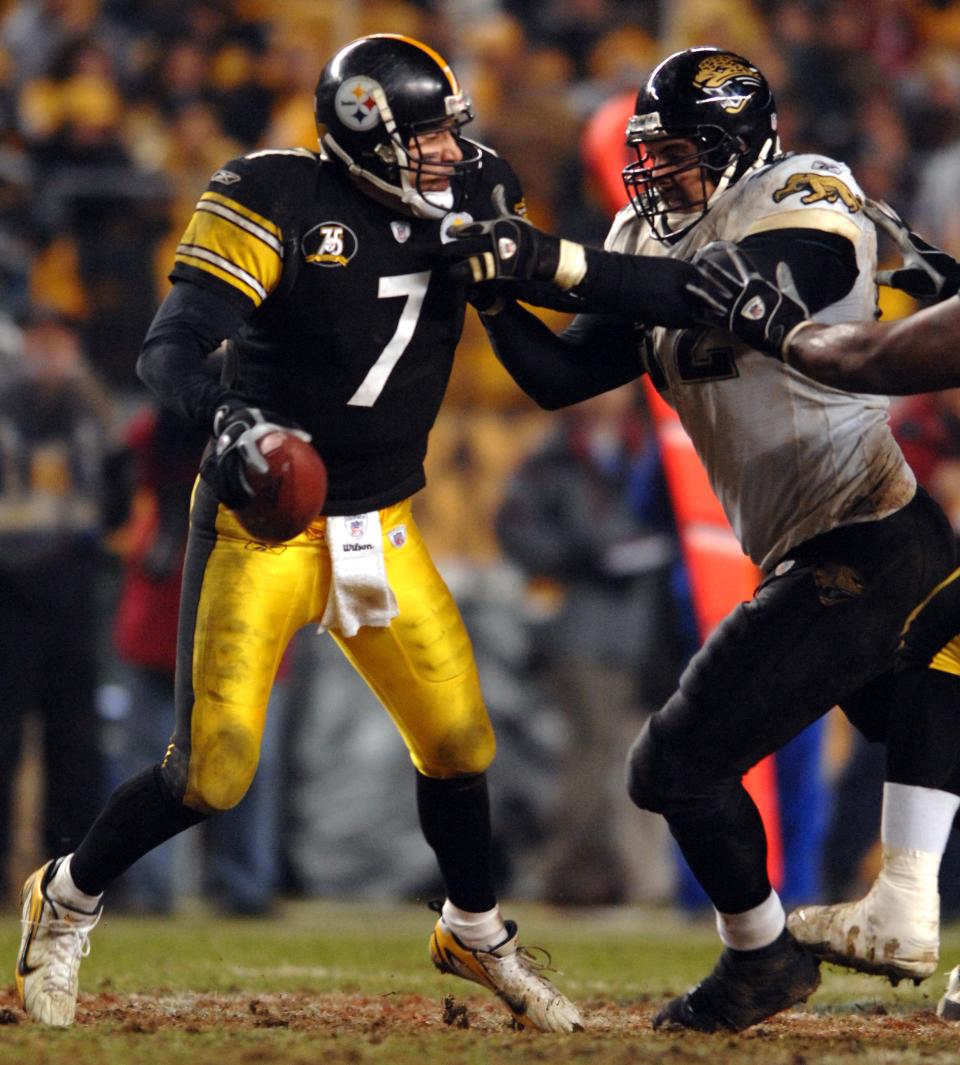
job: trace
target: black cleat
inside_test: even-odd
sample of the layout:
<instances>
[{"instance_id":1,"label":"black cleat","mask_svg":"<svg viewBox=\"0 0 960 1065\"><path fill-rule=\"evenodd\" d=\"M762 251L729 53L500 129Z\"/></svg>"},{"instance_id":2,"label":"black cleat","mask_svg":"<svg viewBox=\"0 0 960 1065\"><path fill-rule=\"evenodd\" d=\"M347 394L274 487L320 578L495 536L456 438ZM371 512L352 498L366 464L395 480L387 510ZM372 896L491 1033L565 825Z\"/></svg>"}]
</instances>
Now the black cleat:
<instances>
[{"instance_id":1,"label":"black cleat","mask_svg":"<svg viewBox=\"0 0 960 1065\"><path fill-rule=\"evenodd\" d=\"M653 1028L684 1028L707 1032L743 1030L807 998L820 984L819 960L798 943L786 929L773 943L758 950L742 951L725 948L710 975L694 988L669 1003L654 1019Z\"/></svg>"}]
</instances>

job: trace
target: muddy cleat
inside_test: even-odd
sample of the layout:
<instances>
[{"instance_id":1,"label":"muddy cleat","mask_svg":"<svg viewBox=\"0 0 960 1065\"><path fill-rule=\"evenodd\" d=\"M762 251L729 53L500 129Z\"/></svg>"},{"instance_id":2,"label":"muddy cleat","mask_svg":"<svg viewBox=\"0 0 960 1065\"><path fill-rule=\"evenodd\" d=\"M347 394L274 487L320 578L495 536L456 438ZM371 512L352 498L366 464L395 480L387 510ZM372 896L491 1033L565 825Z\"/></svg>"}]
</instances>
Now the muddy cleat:
<instances>
[{"instance_id":1,"label":"muddy cleat","mask_svg":"<svg viewBox=\"0 0 960 1065\"><path fill-rule=\"evenodd\" d=\"M936 971L939 959L939 897L906 896L891 887L882 871L866 896L859 901L832 905L813 905L797 908L787 917L787 926L796 939L823 960L862 972L886 976L894 986L902 979L911 979L918 984Z\"/></svg>"},{"instance_id":2,"label":"muddy cleat","mask_svg":"<svg viewBox=\"0 0 960 1065\"><path fill-rule=\"evenodd\" d=\"M512 921L506 921L507 939L489 951L467 947L439 918L429 941L430 956L440 972L458 976L486 987L505 1003L518 1026L550 1032L571 1032L583 1030L584 1024L578 1008L561 993L541 972L547 966L533 957L525 948L519 947L516 924Z\"/></svg>"},{"instance_id":3,"label":"muddy cleat","mask_svg":"<svg viewBox=\"0 0 960 1065\"><path fill-rule=\"evenodd\" d=\"M799 944L785 931L771 944L758 950L742 951L725 948L710 975L694 988L669 1003L654 1019L653 1028L693 1029L704 1032L740 1031L806 999L820 984L819 961Z\"/></svg>"},{"instance_id":4,"label":"muddy cleat","mask_svg":"<svg viewBox=\"0 0 960 1065\"><path fill-rule=\"evenodd\" d=\"M50 1026L67 1027L73 1023L78 989L78 972L81 959L89 953L89 933L100 919L101 909L92 914L83 913L51 900L47 893L47 887L58 865L58 860L52 860L29 876L22 891L22 935L15 976L16 987L21 1005L31 1019Z\"/></svg>"},{"instance_id":5,"label":"muddy cleat","mask_svg":"<svg viewBox=\"0 0 960 1065\"><path fill-rule=\"evenodd\" d=\"M942 1019L953 1022L960 1021L960 966L956 966L950 973L945 993L937 1005L936 1012Z\"/></svg>"}]
</instances>

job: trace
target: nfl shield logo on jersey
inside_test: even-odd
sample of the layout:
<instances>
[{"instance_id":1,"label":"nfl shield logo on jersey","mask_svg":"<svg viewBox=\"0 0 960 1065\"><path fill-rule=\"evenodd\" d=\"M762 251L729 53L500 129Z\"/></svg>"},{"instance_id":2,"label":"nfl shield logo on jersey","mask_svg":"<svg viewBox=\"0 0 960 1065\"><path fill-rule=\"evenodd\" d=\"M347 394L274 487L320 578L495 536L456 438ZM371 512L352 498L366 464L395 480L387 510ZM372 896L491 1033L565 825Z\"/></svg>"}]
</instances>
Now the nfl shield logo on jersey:
<instances>
[{"instance_id":1,"label":"nfl shield logo on jersey","mask_svg":"<svg viewBox=\"0 0 960 1065\"><path fill-rule=\"evenodd\" d=\"M401 244L405 243L409 238L411 234L411 224L405 221L399 221L393 220L390 224L393 235L396 241Z\"/></svg>"}]
</instances>

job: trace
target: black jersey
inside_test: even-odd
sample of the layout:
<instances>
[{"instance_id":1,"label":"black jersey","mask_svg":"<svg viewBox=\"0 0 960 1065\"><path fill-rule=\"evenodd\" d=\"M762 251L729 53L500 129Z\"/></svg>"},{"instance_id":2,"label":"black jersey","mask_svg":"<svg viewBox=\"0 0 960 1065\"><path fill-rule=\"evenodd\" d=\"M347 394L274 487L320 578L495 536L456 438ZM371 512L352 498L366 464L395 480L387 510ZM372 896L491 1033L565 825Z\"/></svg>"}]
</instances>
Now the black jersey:
<instances>
[{"instance_id":1,"label":"black jersey","mask_svg":"<svg viewBox=\"0 0 960 1065\"><path fill-rule=\"evenodd\" d=\"M446 389L466 310L463 289L450 281L438 256L443 234L454 218L422 219L403 215L362 193L338 165L304 149L262 151L228 163L214 174L178 247L171 277L216 290L245 308L245 323L231 342L230 387L250 403L293 419L310 433L328 468L330 483L326 514L354 513L384 507L422 488L427 439ZM522 191L513 170L493 152L484 149L482 165L459 211L477 220L494 214L491 191L501 183L511 208L522 211Z\"/></svg>"}]
</instances>

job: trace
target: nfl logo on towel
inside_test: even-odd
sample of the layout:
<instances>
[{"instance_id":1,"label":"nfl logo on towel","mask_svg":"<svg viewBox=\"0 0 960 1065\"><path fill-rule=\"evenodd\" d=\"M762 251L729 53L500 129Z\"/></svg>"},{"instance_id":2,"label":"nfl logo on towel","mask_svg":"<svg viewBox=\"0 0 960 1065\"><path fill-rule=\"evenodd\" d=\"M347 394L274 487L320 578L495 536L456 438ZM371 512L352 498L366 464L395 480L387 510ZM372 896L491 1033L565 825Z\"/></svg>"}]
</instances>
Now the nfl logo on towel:
<instances>
[{"instance_id":1,"label":"nfl logo on towel","mask_svg":"<svg viewBox=\"0 0 960 1065\"><path fill-rule=\"evenodd\" d=\"M363 537L365 533L367 522L366 514L361 516L351 517L348 522L349 535L355 539Z\"/></svg>"},{"instance_id":2,"label":"nfl logo on towel","mask_svg":"<svg viewBox=\"0 0 960 1065\"><path fill-rule=\"evenodd\" d=\"M386 535L394 548L400 548L406 543L406 527L402 525L390 530Z\"/></svg>"}]
</instances>

